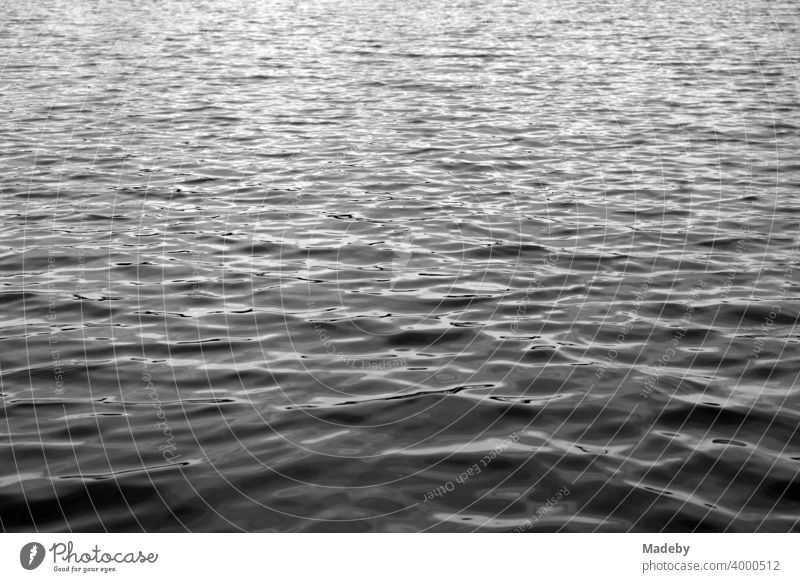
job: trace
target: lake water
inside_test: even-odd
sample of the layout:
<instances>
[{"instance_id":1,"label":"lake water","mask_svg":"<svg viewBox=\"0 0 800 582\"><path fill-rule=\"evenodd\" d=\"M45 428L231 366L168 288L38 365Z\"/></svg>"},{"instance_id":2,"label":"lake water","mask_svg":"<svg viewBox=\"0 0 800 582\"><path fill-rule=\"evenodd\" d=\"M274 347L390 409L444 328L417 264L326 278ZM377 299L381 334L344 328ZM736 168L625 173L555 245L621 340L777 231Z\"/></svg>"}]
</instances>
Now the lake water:
<instances>
[{"instance_id":1,"label":"lake water","mask_svg":"<svg viewBox=\"0 0 800 582\"><path fill-rule=\"evenodd\" d=\"M0 9L0 302L3 316L0 337L0 526L7 531L793 531L800 517L800 399L797 332L800 243L800 104L798 85L800 10L792 1L336 1L74 2L5 0Z\"/></svg>"}]
</instances>

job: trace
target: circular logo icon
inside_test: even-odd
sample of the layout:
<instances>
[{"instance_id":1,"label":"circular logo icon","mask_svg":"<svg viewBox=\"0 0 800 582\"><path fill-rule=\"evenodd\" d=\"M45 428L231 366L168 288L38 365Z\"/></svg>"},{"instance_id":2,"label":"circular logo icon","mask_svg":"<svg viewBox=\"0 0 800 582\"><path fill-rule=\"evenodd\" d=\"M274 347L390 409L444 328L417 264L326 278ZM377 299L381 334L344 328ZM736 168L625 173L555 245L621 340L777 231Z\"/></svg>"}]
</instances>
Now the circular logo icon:
<instances>
[{"instance_id":1,"label":"circular logo icon","mask_svg":"<svg viewBox=\"0 0 800 582\"><path fill-rule=\"evenodd\" d=\"M45 549L42 544L35 542L30 542L23 546L20 552L20 562L23 568L27 570L33 570L40 566L45 557Z\"/></svg>"}]
</instances>

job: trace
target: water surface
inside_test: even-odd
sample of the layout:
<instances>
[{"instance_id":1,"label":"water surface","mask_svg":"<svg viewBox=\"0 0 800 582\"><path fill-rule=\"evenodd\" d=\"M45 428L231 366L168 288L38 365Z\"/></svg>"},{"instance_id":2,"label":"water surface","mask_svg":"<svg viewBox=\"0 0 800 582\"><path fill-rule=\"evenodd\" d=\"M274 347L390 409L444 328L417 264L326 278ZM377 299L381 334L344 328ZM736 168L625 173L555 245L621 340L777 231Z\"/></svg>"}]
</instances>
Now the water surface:
<instances>
[{"instance_id":1,"label":"water surface","mask_svg":"<svg viewBox=\"0 0 800 582\"><path fill-rule=\"evenodd\" d=\"M792 2L389 1L7 2L0 9L0 301L3 315L0 336L0 526L7 531L792 531L800 518L800 391L797 386L800 166L797 5Z\"/></svg>"}]
</instances>

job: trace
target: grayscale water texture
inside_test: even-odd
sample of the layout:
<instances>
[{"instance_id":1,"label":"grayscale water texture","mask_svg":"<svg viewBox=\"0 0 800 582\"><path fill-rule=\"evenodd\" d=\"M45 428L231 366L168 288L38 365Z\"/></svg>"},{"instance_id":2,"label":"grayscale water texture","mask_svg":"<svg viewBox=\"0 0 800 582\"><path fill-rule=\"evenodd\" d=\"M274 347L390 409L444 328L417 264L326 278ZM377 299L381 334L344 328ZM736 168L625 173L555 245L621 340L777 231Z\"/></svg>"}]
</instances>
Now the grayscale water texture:
<instances>
[{"instance_id":1,"label":"grayscale water texture","mask_svg":"<svg viewBox=\"0 0 800 582\"><path fill-rule=\"evenodd\" d=\"M800 225L800 9L795 1L270 1L3 1L0 11L0 529L8 531L793 531L800 517L800 417L798 305Z\"/></svg>"}]
</instances>

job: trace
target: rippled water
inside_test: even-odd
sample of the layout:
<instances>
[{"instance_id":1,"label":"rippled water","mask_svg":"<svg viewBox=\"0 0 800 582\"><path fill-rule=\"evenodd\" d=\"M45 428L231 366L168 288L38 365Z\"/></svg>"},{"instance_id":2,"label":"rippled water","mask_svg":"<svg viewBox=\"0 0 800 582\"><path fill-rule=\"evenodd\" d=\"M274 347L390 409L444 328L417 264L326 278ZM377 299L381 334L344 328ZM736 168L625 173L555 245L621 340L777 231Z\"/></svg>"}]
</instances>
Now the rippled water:
<instances>
[{"instance_id":1,"label":"rippled water","mask_svg":"<svg viewBox=\"0 0 800 582\"><path fill-rule=\"evenodd\" d=\"M0 6L0 242L1 364L0 524L4 530L517 531L797 531L800 516L798 346L800 147L797 65L800 11L794 2L391 1L5 2Z\"/></svg>"}]
</instances>

